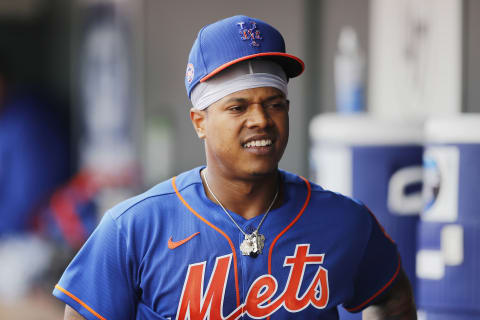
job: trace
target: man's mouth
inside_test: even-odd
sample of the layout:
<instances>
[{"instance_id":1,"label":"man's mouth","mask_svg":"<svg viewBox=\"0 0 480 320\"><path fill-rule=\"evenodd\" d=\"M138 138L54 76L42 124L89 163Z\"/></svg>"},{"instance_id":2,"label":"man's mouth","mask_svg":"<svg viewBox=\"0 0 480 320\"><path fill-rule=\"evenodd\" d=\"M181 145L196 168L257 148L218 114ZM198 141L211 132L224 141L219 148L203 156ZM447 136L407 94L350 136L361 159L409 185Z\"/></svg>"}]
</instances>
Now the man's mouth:
<instances>
[{"instance_id":1,"label":"man's mouth","mask_svg":"<svg viewBox=\"0 0 480 320\"><path fill-rule=\"evenodd\" d=\"M272 140L270 139L262 139L258 140L253 140L248 142L244 144L243 145L244 148L251 148L260 147L264 147L272 145Z\"/></svg>"}]
</instances>

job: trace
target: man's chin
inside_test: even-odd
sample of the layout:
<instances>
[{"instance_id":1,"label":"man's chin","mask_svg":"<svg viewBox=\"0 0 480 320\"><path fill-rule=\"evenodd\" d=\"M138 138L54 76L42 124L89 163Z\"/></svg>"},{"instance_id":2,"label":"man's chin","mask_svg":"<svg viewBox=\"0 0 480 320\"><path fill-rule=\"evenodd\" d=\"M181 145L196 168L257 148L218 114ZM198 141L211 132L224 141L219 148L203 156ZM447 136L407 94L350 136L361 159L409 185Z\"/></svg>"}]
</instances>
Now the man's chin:
<instances>
[{"instance_id":1,"label":"man's chin","mask_svg":"<svg viewBox=\"0 0 480 320\"><path fill-rule=\"evenodd\" d=\"M276 173L278 169L278 164L276 165L269 166L267 167L257 168L253 168L249 171L249 175L253 178L265 178L271 176L271 175Z\"/></svg>"}]
</instances>

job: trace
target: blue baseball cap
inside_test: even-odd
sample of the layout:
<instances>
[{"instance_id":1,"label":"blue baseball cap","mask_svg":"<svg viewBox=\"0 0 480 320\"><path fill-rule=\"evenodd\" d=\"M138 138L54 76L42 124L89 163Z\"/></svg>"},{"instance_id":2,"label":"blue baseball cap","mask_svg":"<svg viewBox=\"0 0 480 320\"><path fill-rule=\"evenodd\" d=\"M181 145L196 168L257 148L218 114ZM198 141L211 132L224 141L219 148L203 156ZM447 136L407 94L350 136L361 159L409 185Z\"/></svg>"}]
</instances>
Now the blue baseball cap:
<instances>
[{"instance_id":1,"label":"blue baseball cap","mask_svg":"<svg viewBox=\"0 0 480 320\"><path fill-rule=\"evenodd\" d=\"M286 53L284 39L278 30L261 20L242 15L237 15L216 22L203 27L199 32L190 52L185 77L185 84L187 92L190 99L192 89L199 83L207 80L227 68L241 61L257 58L265 58L279 64L284 70L288 78L292 78L301 74L304 69L304 62L297 57Z\"/></svg>"}]
</instances>

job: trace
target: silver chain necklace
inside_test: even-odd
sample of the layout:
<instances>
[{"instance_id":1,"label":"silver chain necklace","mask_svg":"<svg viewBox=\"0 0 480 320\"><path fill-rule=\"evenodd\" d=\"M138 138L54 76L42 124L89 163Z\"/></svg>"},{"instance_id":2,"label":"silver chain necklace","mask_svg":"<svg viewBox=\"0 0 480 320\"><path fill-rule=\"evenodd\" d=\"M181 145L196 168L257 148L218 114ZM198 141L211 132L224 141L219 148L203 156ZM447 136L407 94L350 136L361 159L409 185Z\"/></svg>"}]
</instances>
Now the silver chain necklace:
<instances>
[{"instance_id":1,"label":"silver chain necklace","mask_svg":"<svg viewBox=\"0 0 480 320\"><path fill-rule=\"evenodd\" d=\"M240 246L240 249L243 255L247 255L254 258L261 254L264 247L265 237L263 234L259 234L258 232L261 226L274 204L277 198L279 190L277 189L274 197L263 217L255 230L250 234L248 234L241 229L243 228L240 227L218 199L210 187L206 175L206 170L203 170L202 172L207 188L217 202L234 224L242 233L244 235L244 239Z\"/></svg>"}]
</instances>

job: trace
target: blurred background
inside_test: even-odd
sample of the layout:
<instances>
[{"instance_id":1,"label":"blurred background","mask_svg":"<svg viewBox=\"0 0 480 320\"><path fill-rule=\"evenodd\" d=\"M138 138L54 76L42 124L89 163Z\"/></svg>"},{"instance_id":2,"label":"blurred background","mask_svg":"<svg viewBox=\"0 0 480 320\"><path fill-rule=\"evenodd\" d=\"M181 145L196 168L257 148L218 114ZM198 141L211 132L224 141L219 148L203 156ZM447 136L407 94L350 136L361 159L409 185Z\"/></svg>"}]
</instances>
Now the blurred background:
<instances>
[{"instance_id":1,"label":"blurred background","mask_svg":"<svg viewBox=\"0 0 480 320\"><path fill-rule=\"evenodd\" d=\"M64 268L92 231L105 211L116 203L174 175L205 163L203 145L196 137L188 116L190 104L185 92L184 77L188 53L199 29L204 25L235 14L246 14L272 23L284 36L288 52L305 60L306 72L289 83L291 138L280 167L308 177L326 188L358 198L371 208L399 246L403 262L415 290L420 319L480 319L480 214L474 200L480 195L480 61L480 1L470 0L273 0L232 2L219 0L186 1L132 0L0 0L0 319L63 319L63 306L49 295ZM360 315L351 315L340 309L341 319L361 319Z\"/></svg>"}]
</instances>

